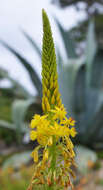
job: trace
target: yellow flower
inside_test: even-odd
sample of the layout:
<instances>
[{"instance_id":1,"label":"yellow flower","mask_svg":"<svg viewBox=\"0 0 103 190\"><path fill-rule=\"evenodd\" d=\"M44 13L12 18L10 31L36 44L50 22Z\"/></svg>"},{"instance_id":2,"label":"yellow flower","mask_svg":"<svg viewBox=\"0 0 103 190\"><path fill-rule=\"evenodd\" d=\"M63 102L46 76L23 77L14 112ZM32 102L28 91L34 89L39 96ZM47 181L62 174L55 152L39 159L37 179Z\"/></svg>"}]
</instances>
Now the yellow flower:
<instances>
[{"instance_id":1,"label":"yellow flower","mask_svg":"<svg viewBox=\"0 0 103 190\"><path fill-rule=\"evenodd\" d=\"M70 149L71 156L72 158L76 156L75 155L73 148L71 151Z\"/></svg>"},{"instance_id":2,"label":"yellow flower","mask_svg":"<svg viewBox=\"0 0 103 190\"><path fill-rule=\"evenodd\" d=\"M74 126L75 125L75 121L71 116L68 120L69 125Z\"/></svg>"},{"instance_id":3,"label":"yellow flower","mask_svg":"<svg viewBox=\"0 0 103 190\"><path fill-rule=\"evenodd\" d=\"M48 160L49 153L48 150L44 150L43 155L43 160L44 162Z\"/></svg>"},{"instance_id":4,"label":"yellow flower","mask_svg":"<svg viewBox=\"0 0 103 190\"><path fill-rule=\"evenodd\" d=\"M61 121L61 125L62 124L69 126L74 126L75 124L75 120L70 117L68 120L65 116L65 119Z\"/></svg>"},{"instance_id":5,"label":"yellow flower","mask_svg":"<svg viewBox=\"0 0 103 190\"><path fill-rule=\"evenodd\" d=\"M62 106L61 108L57 107L55 107L55 109L50 111L53 113L54 113L54 117L53 118L54 120L58 119L63 120L65 117L67 113L64 107Z\"/></svg>"},{"instance_id":6,"label":"yellow flower","mask_svg":"<svg viewBox=\"0 0 103 190\"><path fill-rule=\"evenodd\" d=\"M60 108L56 107L55 110L49 110L51 111L47 114L49 115L39 116L41 115L36 115L32 121L33 125L36 129L36 131L31 130L30 136L31 140L33 140L37 139L38 143L44 146L47 145L51 146L53 142L52 137L53 136L55 136L57 140L62 137L68 136L69 138L70 134L73 138L76 134L75 128L71 128L71 129L66 125L69 120L66 117L66 112L64 108ZM54 116L56 120L57 119L59 119L59 121L57 120L55 122L54 118ZM52 111L53 115L51 113ZM64 119L65 116L65 121Z\"/></svg>"},{"instance_id":7,"label":"yellow flower","mask_svg":"<svg viewBox=\"0 0 103 190\"><path fill-rule=\"evenodd\" d=\"M65 137L68 150L69 149L73 149L74 147L74 146L70 138Z\"/></svg>"},{"instance_id":8,"label":"yellow flower","mask_svg":"<svg viewBox=\"0 0 103 190\"><path fill-rule=\"evenodd\" d=\"M53 144L53 140L52 136L51 136L48 141L48 146L51 146Z\"/></svg>"},{"instance_id":9,"label":"yellow flower","mask_svg":"<svg viewBox=\"0 0 103 190\"><path fill-rule=\"evenodd\" d=\"M34 162L38 162L38 149L37 148L32 152L32 156L34 160Z\"/></svg>"},{"instance_id":10,"label":"yellow flower","mask_svg":"<svg viewBox=\"0 0 103 190\"><path fill-rule=\"evenodd\" d=\"M70 130L70 135L73 137L75 137L77 133L74 127L73 126Z\"/></svg>"},{"instance_id":11,"label":"yellow flower","mask_svg":"<svg viewBox=\"0 0 103 190\"><path fill-rule=\"evenodd\" d=\"M30 133L30 139L32 140L36 140L37 136L37 132L32 130Z\"/></svg>"},{"instance_id":12,"label":"yellow flower","mask_svg":"<svg viewBox=\"0 0 103 190\"><path fill-rule=\"evenodd\" d=\"M45 146L47 144L48 138L49 137L47 137L42 134L38 134L37 139L38 143L43 146Z\"/></svg>"},{"instance_id":13,"label":"yellow flower","mask_svg":"<svg viewBox=\"0 0 103 190\"><path fill-rule=\"evenodd\" d=\"M31 121L31 126L30 124L31 128L35 128L36 127L41 123L43 122L46 117L47 119L47 115L41 116L36 114L32 120Z\"/></svg>"},{"instance_id":14,"label":"yellow flower","mask_svg":"<svg viewBox=\"0 0 103 190\"><path fill-rule=\"evenodd\" d=\"M54 128L53 133L56 137L57 136L61 137L65 136L69 136L70 133L70 129L68 127L64 126L62 126L58 124L55 122L54 125L53 130Z\"/></svg>"}]
</instances>

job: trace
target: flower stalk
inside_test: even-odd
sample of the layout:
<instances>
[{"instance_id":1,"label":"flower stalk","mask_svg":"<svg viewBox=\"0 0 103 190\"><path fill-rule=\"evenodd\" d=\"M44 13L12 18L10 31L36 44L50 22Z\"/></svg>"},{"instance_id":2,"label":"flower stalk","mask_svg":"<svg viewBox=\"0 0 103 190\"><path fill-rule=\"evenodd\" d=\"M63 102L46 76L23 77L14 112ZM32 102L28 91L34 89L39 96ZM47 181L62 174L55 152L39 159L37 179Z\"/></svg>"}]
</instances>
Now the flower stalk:
<instances>
[{"instance_id":1,"label":"flower stalk","mask_svg":"<svg viewBox=\"0 0 103 190\"><path fill-rule=\"evenodd\" d=\"M36 164L35 169L30 186L29 185L28 190L33 190L40 187L45 190L53 190L68 189L68 187L72 187L71 178L74 174L71 167L76 165L74 160L75 154L73 150L74 146L71 140L71 137L75 137L76 133L75 126L74 128L75 122L71 117L67 118L67 113L62 103L59 91L58 80L57 68L55 51L53 39L50 25L48 17L45 11L43 9L42 13L43 21L43 35L42 58L42 83L43 89L42 106L44 114L43 116L38 115L34 115L33 119L32 119L30 127L31 127L30 137L33 141L37 140L39 144L32 153L32 156ZM42 154L38 153L41 152Z\"/></svg>"}]
</instances>

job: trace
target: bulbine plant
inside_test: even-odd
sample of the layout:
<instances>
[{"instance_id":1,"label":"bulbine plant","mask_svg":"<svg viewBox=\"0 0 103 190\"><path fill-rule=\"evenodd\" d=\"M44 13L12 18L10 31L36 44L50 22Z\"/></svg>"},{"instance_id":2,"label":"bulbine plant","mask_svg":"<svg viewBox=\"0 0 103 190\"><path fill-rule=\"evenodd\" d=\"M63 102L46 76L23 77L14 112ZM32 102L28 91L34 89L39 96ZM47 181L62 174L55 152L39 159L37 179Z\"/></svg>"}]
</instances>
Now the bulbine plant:
<instances>
[{"instance_id":1,"label":"bulbine plant","mask_svg":"<svg viewBox=\"0 0 103 190\"><path fill-rule=\"evenodd\" d=\"M36 114L31 121L31 126L30 139L33 141L37 140L39 145L33 150L32 155L33 159L36 164L33 176L30 184L27 190L39 189L39 188L47 190L50 189L59 189L57 190L64 189L68 189L68 187L73 187L70 177L72 176L75 177L75 176L71 168L72 166L76 166L74 159L75 155L73 148L74 148L73 144L70 137L75 137L76 131L74 127L76 121L69 117L68 119L66 111L62 103L59 91L58 82L57 68L55 51L50 24L46 13L43 8L42 12L43 22L43 36L42 59L42 82L43 92L42 103L43 115L41 116Z\"/></svg>"}]
</instances>

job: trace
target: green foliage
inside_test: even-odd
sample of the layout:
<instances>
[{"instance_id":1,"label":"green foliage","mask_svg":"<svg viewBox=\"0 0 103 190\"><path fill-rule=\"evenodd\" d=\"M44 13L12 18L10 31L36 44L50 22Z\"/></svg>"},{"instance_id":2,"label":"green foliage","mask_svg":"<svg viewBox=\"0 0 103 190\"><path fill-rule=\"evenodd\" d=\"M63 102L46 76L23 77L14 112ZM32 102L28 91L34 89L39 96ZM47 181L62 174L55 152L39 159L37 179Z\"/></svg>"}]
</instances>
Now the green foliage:
<instances>
[{"instance_id":1,"label":"green foliage","mask_svg":"<svg viewBox=\"0 0 103 190\"><path fill-rule=\"evenodd\" d=\"M6 47L14 56L15 54L15 56L27 70L31 79L31 80L33 84L36 88L39 96L41 97L42 95L42 87L41 82L37 73L35 70L27 60L15 50L6 43L5 42L1 40L2 41L0 41L2 45Z\"/></svg>"},{"instance_id":2,"label":"green foliage","mask_svg":"<svg viewBox=\"0 0 103 190\"><path fill-rule=\"evenodd\" d=\"M28 98L32 97L30 93L17 81L13 79L5 69L0 68L0 80L6 79L11 83L11 87L8 89L4 88L0 88L1 96L2 94L2 92L5 96L6 97L6 93L8 93L10 94L7 94L7 97L9 95L10 98L10 96L14 97L15 96L21 98Z\"/></svg>"},{"instance_id":3,"label":"green foliage","mask_svg":"<svg viewBox=\"0 0 103 190\"><path fill-rule=\"evenodd\" d=\"M35 110L36 109L39 114L41 112L41 108L39 98L33 97L33 96L29 94L29 92L16 81L10 77L8 73L4 69L0 69L0 78L1 80L6 78L7 79L11 82L12 86L9 88L0 88L0 138L2 138L6 141L5 142L9 144L16 139L16 142L21 142L23 135L27 133L29 129L27 125L28 125L27 122L30 121L31 118ZM32 103L33 107L30 110L29 114L27 116L27 111L31 105ZM15 103L14 101L15 99ZM17 100L18 99L20 100Z\"/></svg>"},{"instance_id":4,"label":"green foliage","mask_svg":"<svg viewBox=\"0 0 103 190\"><path fill-rule=\"evenodd\" d=\"M16 137L14 133L11 129L12 126L11 125L12 120L11 117L11 106L14 99L14 96L11 89L0 89L0 139L4 139L6 144L8 144L8 145L15 140L15 136ZM6 127L4 130L3 126L7 126Z\"/></svg>"},{"instance_id":5,"label":"green foliage","mask_svg":"<svg viewBox=\"0 0 103 190\"><path fill-rule=\"evenodd\" d=\"M23 30L21 30L24 35L28 41L28 43L29 41L32 46L36 51L39 57L41 57L41 51L37 44L35 42L31 37L32 36L30 36Z\"/></svg>"},{"instance_id":6,"label":"green foliage","mask_svg":"<svg viewBox=\"0 0 103 190\"><path fill-rule=\"evenodd\" d=\"M103 179L97 179L96 184L97 184L101 186L103 186Z\"/></svg>"},{"instance_id":7,"label":"green foliage","mask_svg":"<svg viewBox=\"0 0 103 190\"><path fill-rule=\"evenodd\" d=\"M100 0L94 0L96 1L92 0L91 1L91 3L89 0L85 0L85 2L82 0L75 0L77 1L73 0L59 0L61 6L66 7L64 6L69 6L76 5L81 2L86 4L86 8L84 9L89 8L91 8L94 4L94 2L100 4L98 5L103 5L103 2ZM53 3L57 3L57 1L56 0L52 0ZM78 8L78 7L77 6L77 8Z\"/></svg>"},{"instance_id":8,"label":"green foliage","mask_svg":"<svg viewBox=\"0 0 103 190\"><path fill-rule=\"evenodd\" d=\"M90 23L88 27L87 38L86 53L86 70L87 70L86 75L86 79L87 81L85 82L89 83L86 85L89 85L90 77L91 77L92 67L94 57L96 52L97 44L96 43L94 30L95 30L94 22L93 21L91 22Z\"/></svg>"},{"instance_id":9,"label":"green foliage","mask_svg":"<svg viewBox=\"0 0 103 190\"><path fill-rule=\"evenodd\" d=\"M80 46L82 50L84 48L79 44L82 44L82 42L85 42L86 33L88 26L88 25L90 21L87 16L86 20L80 21L77 26L75 26L72 28L71 28L69 32L71 33L72 40L73 39L74 39L76 43L77 47L79 47ZM103 42L102 44L103 38L103 32L101 26L102 28L103 18L103 14L97 14L93 16L93 18L95 25L95 33L97 41L99 45L99 47L103 47Z\"/></svg>"},{"instance_id":10,"label":"green foliage","mask_svg":"<svg viewBox=\"0 0 103 190\"><path fill-rule=\"evenodd\" d=\"M15 131L18 144L19 143L21 143L23 135L27 133L29 131L29 127L28 126L25 122L25 119L26 113L30 105L36 101L33 99L29 99L27 100L17 100L13 103L12 108L12 123L6 122L7 121L0 120L0 127L3 128L9 129L13 131Z\"/></svg>"},{"instance_id":11,"label":"green foliage","mask_svg":"<svg viewBox=\"0 0 103 190\"><path fill-rule=\"evenodd\" d=\"M60 88L63 99L63 101L69 113L71 109L75 119L77 120L78 126L77 130L78 130L77 142L88 145L92 147L97 147L101 142L103 146L103 129L102 131L103 122L102 117L103 119L103 90L102 86L103 80L103 49L98 48L96 43L94 30L94 26L93 21L91 21L88 28L87 39L86 50L84 55L82 58L76 59L68 60L68 64L64 65L59 69L60 73L59 76Z\"/></svg>"},{"instance_id":12,"label":"green foliage","mask_svg":"<svg viewBox=\"0 0 103 190\"><path fill-rule=\"evenodd\" d=\"M103 151L100 151L98 152L97 153L99 159L103 159Z\"/></svg>"},{"instance_id":13,"label":"green foliage","mask_svg":"<svg viewBox=\"0 0 103 190\"><path fill-rule=\"evenodd\" d=\"M88 26L89 22L93 17L95 24L95 31L97 40L99 44L99 46L103 47L103 32L102 27L103 19L103 15L101 11L103 8L103 1L101 0L84 0L86 1L80 0L61 0L55 1L57 0L51 0L52 2L58 6L60 5L61 8L68 7L68 8L70 7L74 8L77 12L78 16L81 12L84 13L86 16L81 20L79 17L78 23L74 26L67 32L71 34L71 39L76 42L75 45L75 47L79 48L81 55L84 49L84 45L85 41L86 33Z\"/></svg>"},{"instance_id":14,"label":"green foliage","mask_svg":"<svg viewBox=\"0 0 103 190\"><path fill-rule=\"evenodd\" d=\"M11 86L9 89L1 88L0 89L0 132L1 132L0 135L1 138L4 138L6 143L11 143L14 138L13 138L15 135L17 143L21 143L23 137L28 131L29 130L28 125L25 121L27 111L31 104L33 104L35 107L35 103L40 104L40 100L39 102L36 97L34 97L20 84L15 80L11 78L6 70L0 68L0 80L5 79L9 80L11 84ZM39 96L41 96L42 91L41 88L41 82L37 74L35 74L35 71L27 61L18 53L6 44L7 43L2 42L4 46L6 46L22 63L26 68L30 74L31 78L33 82L37 88ZM16 100L12 107L12 102L16 99L20 98L18 99L22 98L22 100ZM37 104L36 106L38 110L40 113L41 108L40 105L38 109ZM32 108L31 116L29 113L30 119L34 111ZM38 102L38 103L36 102L37 100ZM8 135L9 133L9 137Z\"/></svg>"},{"instance_id":15,"label":"green foliage","mask_svg":"<svg viewBox=\"0 0 103 190\"><path fill-rule=\"evenodd\" d=\"M22 139L22 135L29 132L29 128L27 124L26 122L25 124L25 119L26 113L30 105L34 102L36 101L33 99L29 99L27 100L17 100L13 103L12 108L12 118L14 125L15 123L15 128L18 142L21 143Z\"/></svg>"},{"instance_id":16,"label":"green foliage","mask_svg":"<svg viewBox=\"0 0 103 190\"><path fill-rule=\"evenodd\" d=\"M51 0L51 2L60 6L63 7L63 8L69 6L67 7L72 6L72 7L75 6L78 11L80 10L84 11L83 10L88 14L86 15L90 18L92 16L99 15L97 14L101 13L101 8L103 5L103 1L101 0L95 0L95 1L93 0L89 1L91 0L84 0L86 1L82 0L57 0L59 1L55 0ZM85 5L83 6L79 6L82 2L82 5Z\"/></svg>"},{"instance_id":17,"label":"green foliage","mask_svg":"<svg viewBox=\"0 0 103 190\"><path fill-rule=\"evenodd\" d=\"M17 142L16 138L16 134L12 129L11 131L11 126L10 124L10 128L5 128L1 127L1 120L0 123L0 139L3 139L5 143L5 144L9 146L10 145L11 145L14 141L16 145ZM8 124L8 123L7 122L7 124Z\"/></svg>"},{"instance_id":18,"label":"green foliage","mask_svg":"<svg viewBox=\"0 0 103 190\"><path fill-rule=\"evenodd\" d=\"M68 58L73 58L77 57L75 47L73 40L71 40L71 36L69 32L65 30L64 29L57 19L55 18L54 18L58 27L61 34L61 38L62 37L65 48L65 50L67 54Z\"/></svg>"},{"instance_id":19,"label":"green foliage","mask_svg":"<svg viewBox=\"0 0 103 190\"><path fill-rule=\"evenodd\" d=\"M12 98L9 98L9 99L0 95L0 119L8 121L11 121L11 107L10 107L12 103Z\"/></svg>"}]
</instances>

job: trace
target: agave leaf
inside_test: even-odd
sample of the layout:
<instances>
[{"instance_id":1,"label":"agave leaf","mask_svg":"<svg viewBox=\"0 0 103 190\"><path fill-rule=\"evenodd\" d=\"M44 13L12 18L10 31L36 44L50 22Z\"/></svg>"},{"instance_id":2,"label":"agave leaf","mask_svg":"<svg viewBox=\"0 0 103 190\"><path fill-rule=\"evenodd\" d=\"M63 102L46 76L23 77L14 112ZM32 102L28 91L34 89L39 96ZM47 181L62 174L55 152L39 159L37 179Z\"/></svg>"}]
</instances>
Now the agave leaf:
<instances>
[{"instance_id":1,"label":"agave leaf","mask_svg":"<svg viewBox=\"0 0 103 190\"><path fill-rule=\"evenodd\" d=\"M11 78L8 73L5 69L0 68L0 79L4 79L4 78L9 80L12 84L13 88L12 86L12 90L15 94L16 91L16 94L20 94L18 95L25 97L23 98L28 98L32 97L28 91L17 81Z\"/></svg>"},{"instance_id":2,"label":"agave leaf","mask_svg":"<svg viewBox=\"0 0 103 190\"><path fill-rule=\"evenodd\" d=\"M87 35L87 39L86 50L85 55L86 53L86 67L87 71L86 74L87 76L86 75L87 85L90 85L91 76L92 66L93 62L97 47L97 44L95 38L95 29L93 20L91 20L89 24Z\"/></svg>"},{"instance_id":3,"label":"agave leaf","mask_svg":"<svg viewBox=\"0 0 103 190\"><path fill-rule=\"evenodd\" d=\"M17 95L21 95L25 98L32 98L33 96L27 91L25 87L24 87L19 83L15 80L10 77L7 78L12 82L13 86L13 90Z\"/></svg>"},{"instance_id":4,"label":"agave leaf","mask_svg":"<svg viewBox=\"0 0 103 190\"><path fill-rule=\"evenodd\" d=\"M89 123L87 130L89 130L89 132L87 137L87 141L89 144L92 140L92 142L98 141L101 142L99 141L103 142L103 90L102 90L99 97L98 106L95 108L97 108L95 112L94 117L92 117Z\"/></svg>"},{"instance_id":5,"label":"agave leaf","mask_svg":"<svg viewBox=\"0 0 103 190\"><path fill-rule=\"evenodd\" d=\"M18 59L23 65L27 70L34 86L35 86L38 92L40 97L42 96L42 85L40 80L35 70L31 65L29 62L30 61L28 61L21 55L11 47L5 42L1 40L0 43L1 41L2 45L6 47L12 54L16 56L17 59L18 57Z\"/></svg>"},{"instance_id":6,"label":"agave leaf","mask_svg":"<svg viewBox=\"0 0 103 190\"><path fill-rule=\"evenodd\" d=\"M95 129L94 124L95 126L95 121L99 120L96 118L95 120L95 117L97 117L100 108L98 109L99 104L99 100L100 92L98 89L93 88L89 88L86 93L86 109L85 118L84 122L86 126L85 129L85 134L87 130L88 131L90 132L84 137L84 141L86 137L86 140L89 138L90 141L89 135L90 137L90 135ZM98 131L99 133L99 130Z\"/></svg>"},{"instance_id":7,"label":"agave leaf","mask_svg":"<svg viewBox=\"0 0 103 190\"><path fill-rule=\"evenodd\" d=\"M26 132L27 130L26 126L23 125L25 125L24 122L27 111L29 107L32 103L36 101L35 97L34 99L24 100L17 100L13 103L12 108L12 119L14 124L15 122L16 128L19 132L23 130L24 130L24 127Z\"/></svg>"},{"instance_id":8,"label":"agave leaf","mask_svg":"<svg viewBox=\"0 0 103 190\"><path fill-rule=\"evenodd\" d=\"M71 38L70 33L67 31L65 31L59 21L55 18L54 18L57 25L60 31L64 44L65 48L68 58L73 58L77 57L75 50L75 45L72 39Z\"/></svg>"},{"instance_id":9,"label":"agave leaf","mask_svg":"<svg viewBox=\"0 0 103 190\"><path fill-rule=\"evenodd\" d=\"M41 51L37 44L32 38L32 37L28 35L30 34L27 34L22 28L21 30L22 32L27 39L36 51L40 58L41 58Z\"/></svg>"},{"instance_id":10,"label":"agave leaf","mask_svg":"<svg viewBox=\"0 0 103 190\"><path fill-rule=\"evenodd\" d=\"M91 87L94 88L98 89L98 90L102 88L103 80L103 49L98 49L98 50L94 58L92 67L91 78Z\"/></svg>"},{"instance_id":11,"label":"agave leaf","mask_svg":"<svg viewBox=\"0 0 103 190\"><path fill-rule=\"evenodd\" d=\"M88 138L89 138L90 130L94 130L93 129L90 123L93 121L91 121L92 119L95 123L94 119L96 112L97 114L98 102L98 91L96 89L91 88L87 89L86 90L85 98L85 102L86 108L84 114L84 125L82 122L82 126L80 127L85 126L84 129L83 133L84 132L83 136L84 136L83 141L85 143L86 143ZM86 135L84 135L85 134L86 132ZM88 134L87 132L88 130Z\"/></svg>"},{"instance_id":12,"label":"agave leaf","mask_svg":"<svg viewBox=\"0 0 103 190\"><path fill-rule=\"evenodd\" d=\"M84 66L84 58L80 58L82 59L73 60L69 61L68 65L63 65L63 69L59 72L59 81L60 91L62 96L63 102L65 106L69 112L70 114L70 110L74 111L75 107L74 106L74 96L75 86L76 80L79 70L80 69L83 64Z\"/></svg>"},{"instance_id":13,"label":"agave leaf","mask_svg":"<svg viewBox=\"0 0 103 190\"><path fill-rule=\"evenodd\" d=\"M85 69L85 64L82 63L81 65L78 65L77 76L76 74L75 82L74 97L74 101L73 99L74 105L74 112L78 114L82 112L84 112L85 108L86 108L85 101L86 88L85 81L85 72L86 74Z\"/></svg>"},{"instance_id":14,"label":"agave leaf","mask_svg":"<svg viewBox=\"0 0 103 190\"><path fill-rule=\"evenodd\" d=\"M24 87L17 81L13 79L9 76L6 78L11 82L13 86L12 89L15 94L19 96L23 96L25 98L32 98L33 96L27 91L25 87Z\"/></svg>"},{"instance_id":15,"label":"agave leaf","mask_svg":"<svg viewBox=\"0 0 103 190\"><path fill-rule=\"evenodd\" d=\"M12 130L13 130L17 129L14 127L16 126L11 123L7 122L3 120L0 120L0 127Z\"/></svg>"},{"instance_id":16,"label":"agave leaf","mask_svg":"<svg viewBox=\"0 0 103 190\"><path fill-rule=\"evenodd\" d=\"M82 140L82 137L85 130L85 127L86 123L84 122L86 119L86 91L85 76L86 75L85 68L86 70L85 65L85 61L84 59L81 65L78 65L78 68L74 83L74 87L73 102L73 110L75 119L78 123L78 127L79 126L77 129L78 133L78 137Z\"/></svg>"},{"instance_id":17,"label":"agave leaf","mask_svg":"<svg viewBox=\"0 0 103 190\"><path fill-rule=\"evenodd\" d=\"M89 125L90 126L89 122L90 124L91 122L91 118L94 118L97 114L99 111L98 109L100 96L101 94L103 79L103 50L98 49L98 50L94 58L92 66L91 75L91 82L89 87L86 92L86 104L87 110L86 114L87 114L86 118L87 126Z\"/></svg>"},{"instance_id":18,"label":"agave leaf","mask_svg":"<svg viewBox=\"0 0 103 190\"><path fill-rule=\"evenodd\" d=\"M81 140L82 142L82 134L83 134L85 129L85 125L84 121L86 116L85 115L86 108L85 101L85 60L84 58L80 58L82 59L73 60L70 62L69 63L67 66L65 64L63 70L59 73L60 91L62 95L63 102L69 114L73 116L78 123L79 126L78 131L79 136L77 138L77 141ZM71 111L72 109L72 113ZM79 140L78 138L79 137Z\"/></svg>"}]
</instances>

